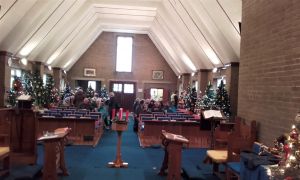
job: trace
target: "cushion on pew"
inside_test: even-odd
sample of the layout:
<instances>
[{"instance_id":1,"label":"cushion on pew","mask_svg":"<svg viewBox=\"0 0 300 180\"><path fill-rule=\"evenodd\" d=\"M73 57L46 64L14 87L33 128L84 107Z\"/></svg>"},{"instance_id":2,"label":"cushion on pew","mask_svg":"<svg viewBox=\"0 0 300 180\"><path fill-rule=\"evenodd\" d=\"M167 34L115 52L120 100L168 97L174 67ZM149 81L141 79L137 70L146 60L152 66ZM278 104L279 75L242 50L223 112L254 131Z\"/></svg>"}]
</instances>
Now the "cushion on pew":
<instances>
[{"instance_id":1,"label":"cushion on pew","mask_svg":"<svg viewBox=\"0 0 300 180\"><path fill-rule=\"evenodd\" d=\"M240 162L228 162L227 165L228 168L236 174L240 174L241 167Z\"/></svg>"}]
</instances>

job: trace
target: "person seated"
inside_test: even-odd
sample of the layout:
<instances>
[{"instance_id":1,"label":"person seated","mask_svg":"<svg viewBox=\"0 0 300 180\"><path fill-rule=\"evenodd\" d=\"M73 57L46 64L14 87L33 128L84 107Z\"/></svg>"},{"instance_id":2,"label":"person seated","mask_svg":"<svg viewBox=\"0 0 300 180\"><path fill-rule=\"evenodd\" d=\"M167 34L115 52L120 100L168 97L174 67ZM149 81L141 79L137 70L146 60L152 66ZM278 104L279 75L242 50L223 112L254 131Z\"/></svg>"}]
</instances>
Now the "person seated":
<instances>
[{"instance_id":1,"label":"person seated","mask_svg":"<svg viewBox=\"0 0 300 180\"><path fill-rule=\"evenodd\" d=\"M164 112L163 107L162 105L161 107L161 102L157 101L156 101L152 109L152 112Z\"/></svg>"},{"instance_id":2,"label":"person seated","mask_svg":"<svg viewBox=\"0 0 300 180\"><path fill-rule=\"evenodd\" d=\"M90 102L88 98L84 98L83 102L79 105L79 108L81 109L85 109L92 110L90 109L91 107Z\"/></svg>"},{"instance_id":3,"label":"person seated","mask_svg":"<svg viewBox=\"0 0 300 180\"><path fill-rule=\"evenodd\" d=\"M152 112L153 109L155 105L155 101L152 99L149 103L147 109L148 112Z\"/></svg>"},{"instance_id":4,"label":"person seated","mask_svg":"<svg viewBox=\"0 0 300 180\"><path fill-rule=\"evenodd\" d=\"M68 96L70 97L66 97L63 101L62 105L65 107L72 107L73 106L74 96Z\"/></svg>"},{"instance_id":5,"label":"person seated","mask_svg":"<svg viewBox=\"0 0 300 180\"><path fill-rule=\"evenodd\" d=\"M74 101L74 106L77 108L79 108L80 105L83 101L85 97L85 96L83 91L80 87L75 94Z\"/></svg>"}]
</instances>

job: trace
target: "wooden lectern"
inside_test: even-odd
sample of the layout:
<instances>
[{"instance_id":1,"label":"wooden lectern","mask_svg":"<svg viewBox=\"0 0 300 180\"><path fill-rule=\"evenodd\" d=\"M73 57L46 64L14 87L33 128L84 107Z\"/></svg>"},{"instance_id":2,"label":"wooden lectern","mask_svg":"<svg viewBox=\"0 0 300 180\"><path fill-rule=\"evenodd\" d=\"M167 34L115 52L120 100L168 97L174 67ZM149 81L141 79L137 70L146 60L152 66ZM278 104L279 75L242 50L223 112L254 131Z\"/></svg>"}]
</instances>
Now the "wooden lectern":
<instances>
[{"instance_id":1,"label":"wooden lectern","mask_svg":"<svg viewBox=\"0 0 300 180\"><path fill-rule=\"evenodd\" d=\"M184 137L183 136L165 132L163 129L162 134L162 143L165 147L165 154L161 169L160 170L159 175L163 175L165 174L165 170L168 169L168 173L167 180L181 180L181 156L182 148L183 144L185 144L189 143L189 140Z\"/></svg>"},{"instance_id":2,"label":"wooden lectern","mask_svg":"<svg viewBox=\"0 0 300 180\"><path fill-rule=\"evenodd\" d=\"M112 130L117 131L118 138L117 141L117 149L116 158L113 162L109 162L108 165L108 167L115 168L126 168L128 167L128 163L124 162L123 161L121 157L121 140L122 132L127 130L127 121L116 121L112 123Z\"/></svg>"},{"instance_id":3,"label":"wooden lectern","mask_svg":"<svg viewBox=\"0 0 300 180\"><path fill-rule=\"evenodd\" d=\"M57 169L61 169L64 176L68 176L69 175L66 168L64 156L64 148L66 140L67 135L70 133L70 128L59 128L54 131L54 133L44 135L37 140L39 140L44 142L45 150L44 159L43 176L43 180L57 180Z\"/></svg>"}]
</instances>

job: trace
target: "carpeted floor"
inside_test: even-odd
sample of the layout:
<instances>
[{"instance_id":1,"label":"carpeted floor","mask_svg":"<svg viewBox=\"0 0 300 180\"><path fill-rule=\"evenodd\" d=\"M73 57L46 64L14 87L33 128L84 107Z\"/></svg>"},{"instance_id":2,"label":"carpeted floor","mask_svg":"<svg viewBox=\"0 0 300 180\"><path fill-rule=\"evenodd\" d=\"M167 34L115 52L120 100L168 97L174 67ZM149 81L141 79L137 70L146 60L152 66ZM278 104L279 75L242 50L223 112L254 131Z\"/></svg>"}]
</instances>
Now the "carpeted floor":
<instances>
[{"instance_id":1,"label":"carpeted floor","mask_svg":"<svg viewBox=\"0 0 300 180\"><path fill-rule=\"evenodd\" d=\"M166 179L166 176L162 177L157 175L162 162L164 153L162 148L156 147L142 149L144 148L139 147L138 137L133 131L133 122L130 121L127 132L126 130L122 136L122 146L121 150L122 154L122 159L129 164L128 168L116 169L107 167L107 162L115 160L116 150L117 136L116 132L106 129L98 145L94 149L90 146L67 146L65 150L66 162L70 176L64 177L60 176L60 179L67 180L92 180L96 179L111 180L155 180ZM205 156L206 150L204 149L184 149L183 152L182 164L185 174L182 179L190 179L185 175L187 175L192 179L209 179L213 180L218 178L212 175L212 170L211 165L206 165L202 163ZM38 164L43 165L43 145L38 145ZM12 177L14 172L12 169L11 175Z\"/></svg>"}]
</instances>

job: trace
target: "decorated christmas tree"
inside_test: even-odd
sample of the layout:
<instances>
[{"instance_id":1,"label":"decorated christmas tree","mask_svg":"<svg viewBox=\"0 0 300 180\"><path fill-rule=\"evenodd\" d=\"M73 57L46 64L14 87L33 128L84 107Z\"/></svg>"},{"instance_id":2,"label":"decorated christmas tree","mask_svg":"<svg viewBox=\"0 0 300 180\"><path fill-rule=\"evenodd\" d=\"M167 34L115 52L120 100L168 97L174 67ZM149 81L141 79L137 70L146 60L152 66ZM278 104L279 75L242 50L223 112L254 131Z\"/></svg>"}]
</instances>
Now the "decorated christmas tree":
<instances>
[{"instance_id":1,"label":"decorated christmas tree","mask_svg":"<svg viewBox=\"0 0 300 180\"><path fill-rule=\"evenodd\" d=\"M32 80L32 84L33 92L34 103L36 106L40 106L41 107L45 105L46 104L45 97L45 89L43 85L43 81L39 73L35 72L37 73L34 73Z\"/></svg>"},{"instance_id":2,"label":"decorated christmas tree","mask_svg":"<svg viewBox=\"0 0 300 180\"><path fill-rule=\"evenodd\" d=\"M47 75L46 79L45 92L45 102L47 106L48 106L55 101L55 97L53 96L52 91L54 87L54 80L52 76L53 75Z\"/></svg>"},{"instance_id":3,"label":"decorated christmas tree","mask_svg":"<svg viewBox=\"0 0 300 180\"><path fill-rule=\"evenodd\" d=\"M281 160L278 166L276 166L270 167L270 173L271 179L299 179L300 167L300 138L299 134L300 122L300 113L298 113L295 119L295 125L292 125L292 127L289 134L288 135L284 135L279 138L277 138L274 142L275 147L270 151L281 156Z\"/></svg>"},{"instance_id":4,"label":"decorated christmas tree","mask_svg":"<svg viewBox=\"0 0 300 180\"><path fill-rule=\"evenodd\" d=\"M185 102L184 100L185 104L185 108L189 109L192 112L194 112L195 107L197 99L197 93L195 88L193 86L193 88L189 85L187 88L186 92L187 92L184 98Z\"/></svg>"},{"instance_id":5,"label":"decorated christmas tree","mask_svg":"<svg viewBox=\"0 0 300 180\"><path fill-rule=\"evenodd\" d=\"M107 99L108 99L108 93L105 86L103 87L102 87L99 94L100 96L100 98Z\"/></svg>"},{"instance_id":6,"label":"decorated christmas tree","mask_svg":"<svg viewBox=\"0 0 300 180\"><path fill-rule=\"evenodd\" d=\"M86 93L86 97L89 98L89 99L94 97L94 92L95 92L93 88L92 89L91 84L87 89Z\"/></svg>"},{"instance_id":7,"label":"decorated christmas tree","mask_svg":"<svg viewBox=\"0 0 300 180\"><path fill-rule=\"evenodd\" d=\"M28 95L33 96L33 89L32 84L33 78L32 74L28 71L25 71L23 74L22 80L23 79L24 94Z\"/></svg>"},{"instance_id":8,"label":"decorated christmas tree","mask_svg":"<svg viewBox=\"0 0 300 180\"><path fill-rule=\"evenodd\" d=\"M193 87L191 90L190 95L189 93L190 107L190 111L193 112L194 112L195 107L197 99L197 93L195 88Z\"/></svg>"},{"instance_id":9,"label":"decorated christmas tree","mask_svg":"<svg viewBox=\"0 0 300 180\"><path fill-rule=\"evenodd\" d=\"M8 94L7 101L13 108L16 104L16 99L20 94L21 96L22 90L22 86L21 79L19 77L15 76L12 84L12 88L8 91L7 92Z\"/></svg>"},{"instance_id":10,"label":"decorated christmas tree","mask_svg":"<svg viewBox=\"0 0 300 180\"><path fill-rule=\"evenodd\" d=\"M230 102L228 94L226 88L225 90L225 85L222 79L221 82L217 90L216 97L216 103L215 101L216 106L220 108L223 112L226 117L229 117L231 113L230 110Z\"/></svg>"},{"instance_id":11,"label":"decorated christmas tree","mask_svg":"<svg viewBox=\"0 0 300 180\"><path fill-rule=\"evenodd\" d=\"M215 102L215 95L211 82L209 81L205 91L205 95L203 96L201 101L200 101L198 105L201 106L202 109L210 109L214 106Z\"/></svg>"},{"instance_id":12,"label":"decorated christmas tree","mask_svg":"<svg viewBox=\"0 0 300 180\"><path fill-rule=\"evenodd\" d=\"M62 91L61 100L63 100L68 97L72 96L71 88L69 84L67 83L65 88L63 92Z\"/></svg>"}]
</instances>

